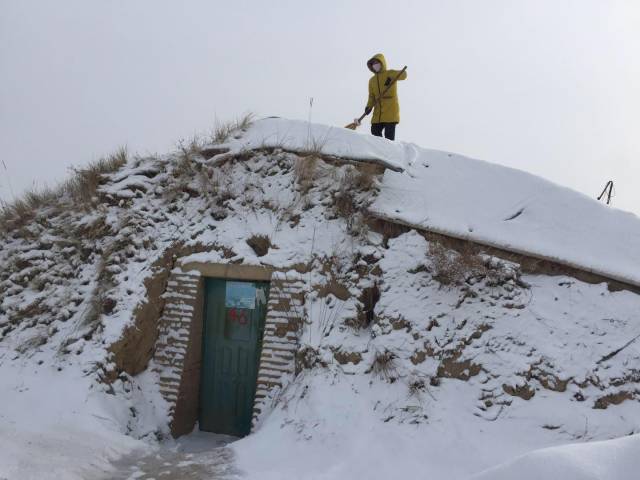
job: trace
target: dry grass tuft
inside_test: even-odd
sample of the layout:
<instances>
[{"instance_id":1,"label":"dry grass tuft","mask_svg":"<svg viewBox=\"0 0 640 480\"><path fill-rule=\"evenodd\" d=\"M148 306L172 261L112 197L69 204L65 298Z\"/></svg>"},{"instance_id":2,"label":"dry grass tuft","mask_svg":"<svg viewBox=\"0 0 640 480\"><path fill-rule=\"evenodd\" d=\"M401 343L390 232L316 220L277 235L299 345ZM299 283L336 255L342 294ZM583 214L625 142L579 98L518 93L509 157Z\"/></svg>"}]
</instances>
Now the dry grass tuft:
<instances>
[{"instance_id":1,"label":"dry grass tuft","mask_svg":"<svg viewBox=\"0 0 640 480\"><path fill-rule=\"evenodd\" d=\"M4 231L9 231L23 227L33 219L38 211L44 207L49 206L56 202L60 196L60 192L47 187L40 190L32 189L23 194L22 198L16 200L12 203L3 205L0 215L0 228Z\"/></svg>"},{"instance_id":2,"label":"dry grass tuft","mask_svg":"<svg viewBox=\"0 0 640 480\"><path fill-rule=\"evenodd\" d=\"M249 112L234 121L221 123L217 120L210 138L210 142L214 144L220 144L225 143L234 132L239 131L245 131L253 122L255 118L253 113Z\"/></svg>"},{"instance_id":3,"label":"dry grass tuft","mask_svg":"<svg viewBox=\"0 0 640 480\"><path fill-rule=\"evenodd\" d=\"M394 382L397 376L396 355L392 352L388 350L384 350L383 352L377 352L371 366L371 371L373 375L385 381Z\"/></svg>"},{"instance_id":4,"label":"dry grass tuft","mask_svg":"<svg viewBox=\"0 0 640 480\"><path fill-rule=\"evenodd\" d=\"M313 157L320 158L322 155L322 151L328 140L328 131L325 136L319 137L312 137L310 134L306 141L304 149L301 151L301 155L308 157Z\"/></svg>"},{"instance_id":5,"label":"dry grass tuft","mask_svg":"<svg viewBox=\"0 0 640 480\"><path fill-rule=\"evenodd\" d=\"M176 146L180 157L186 161L191 160L193 156L201 156L213 153L218 151L215 149L207 148L208 145L225 143L235 132L244 131L250 126L254 119L253 113L248 113L234 121L226 122L218 122L217 119L213 129L209 135L204 135L194 134L190 139L181 139L176 142Z\"/></svg>"},{"instance_id":6,"label":"dry grass tuft","mask_svg":"<svg viewBox=\"0 0 640 480\"><path fill-rule=\"evenodd\" d=\"M251 247L258 257L261 257L267 254L269 250L272 246L270 239L265 235L254 235L245 242Z\"/></svg>"},{"instance_id":7,"label":"dry grass tuft","mask_svg":"<svg viewBox=\"0 0 640 480\"><path fill-rule=\"evenodd\" d=\"M426 392L427 388L424 379L416 377L409 379L407 385L409 392L409 397L415 397L419 399L422 395L422 394Z\"/></svg>"},{"instance_id":8,"label":"dry grass tuft","mask_svg":"<svg viewBox=\"0 0 640 480\"><path fill-rule=\"evenodd\" d=\"M349 228L351 227L351 223L354 215L358 210L356 198L356 184L357 172L354 167L348 166L345 170L344 174L339 178L339 187L334 198L334 205L335 213L346 220Z\"/></svg>"},{"instance_id":9,"label":"dry grass tuft","mask_svg":"<svg viewBox=\"0 0 640 480\"><path fill-rule=\"evenodd\" d=\"M114 172L127 163L128 155L126 147L121 147L113 153L94 162L83 168L72 168L73 176L55 188L46 187L38 190L33 189L25 193L22 197L9 204L3 204L0 210L0 232L10 232L24 227L46 208L55 208L59 210L72 209L76 210L80 208L88 209L95 206L97 190L102 180L103 175Z\"/></svg>"},{"instance_id":10,"label":"dry grass tuft","mask_svg":"<svg viewBox=\"0 0 640 480\"><path fill-rule=\"evenodd\" d=\"M308 156L296 158L294 169L294 177L301 190L301 193L306 194L311 189L316 178L317 167L318 161L318 157L314 155L310 155Z\"/></svg>"},{"instance_id":11,"label":"dry grass tuft","mask_svg":"<svg viewBox=\"0 0 640 480\"><path fill-rule=\"evenodd\" d=\"M334 206L336 214L346 219L349 228L354 215L358 210L354 192L350 190L342 190L335 194Z\"/></svg>"},{"instance_id":12,"label":"dry grass tuft","mask_svg":"<svg viewBox=\"0 0 640 480\"><path fill-rule=\"evenodd\" d=\"M72 169L75 175L65 183L63 187L65 191L76 203L78 202L85 206L91 205L102 180L102 175L114 172L126 164L128 160L128 152L125 146L119 148L113 153L90 164L86 168Z\"/></svg>"},{"instance_id":13,"label":"dry grass tuft","mask_svg":"<svg viewBox=\"0 0 640 480\"><path fill-rule=\"evenodd\" d=\"M197 168L195 163L194 163L189 155L180 155L175 163L173 167L172 173L175 178L187 178L191 179L195 176L197 172Z\"/></svg>"},{"instance_id":14,"label":"dry grass tuft","mask_svg":"<svg viewBox=\"0 0 640 480\"><path fill-rule=\"evenodd\" d=\"M207 139L195 134L188 140L181 139L176 144L178 151L179 155L181 159L190 160L193 155L200 155L205 147L209 142Z\"/></svg>"}]
</instances>

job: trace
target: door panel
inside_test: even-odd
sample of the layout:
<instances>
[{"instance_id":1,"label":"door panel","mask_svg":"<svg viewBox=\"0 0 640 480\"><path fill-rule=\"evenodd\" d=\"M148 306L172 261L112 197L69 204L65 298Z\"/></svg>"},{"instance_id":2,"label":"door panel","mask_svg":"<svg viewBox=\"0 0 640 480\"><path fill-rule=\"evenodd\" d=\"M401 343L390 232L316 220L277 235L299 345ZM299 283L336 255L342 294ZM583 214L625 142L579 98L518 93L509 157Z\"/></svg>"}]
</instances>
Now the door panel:
<instances>
[{"instance_id":1,"label":"door panel","mask_svg":"<svg viewBox=\"0 0 640 480\"><path fill-rule=\"evenodd\" d=\"M256 385L258 364L266 311L266 300L268 296L268 282L251 282L229 281L218 279L205 279L205 300L203 334L203 351L200 408L200 430L242 436L249 433Z\"/></svg>"}]
</instances>

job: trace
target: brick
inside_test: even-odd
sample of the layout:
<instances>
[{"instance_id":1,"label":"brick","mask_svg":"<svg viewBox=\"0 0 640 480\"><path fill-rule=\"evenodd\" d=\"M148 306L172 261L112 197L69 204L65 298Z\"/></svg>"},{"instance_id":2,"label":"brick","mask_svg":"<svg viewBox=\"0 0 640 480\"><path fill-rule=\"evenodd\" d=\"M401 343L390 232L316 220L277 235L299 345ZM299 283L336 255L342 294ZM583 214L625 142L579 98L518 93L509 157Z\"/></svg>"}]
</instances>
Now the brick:
<instances>
[{"instance_id":1,"label":"brick","mask_svg":"<svg viewBox=\"0 0 640 480\"><path fill-rule=\"evenodd\" d=\"M187 317L192 315L194 310L194 306L189 304L183 304L173 303L171 304L165 305L165 309L163 313L173 313L179 316L187 316Z\"/></svg>"},{"instance_id":2,"label":"brick","mask_svg":"<svg viewBox=\"0 0 640 480\"><path fill-rule=\"evenodd\" d=\"M295 345L297 341L297 336L289 332L285 335L279 336L277 334L273 335L274 334L264 335L263 340L264 344L273 343L281 344L283 343L288 344L290 343Z\"/></svg>"},{"instance_id":3,"label":"brick","mask_svg":"<svg viewBox=\"0 0 640 480\"><path fill-rule=\"evenodd\" d=\"M258 378L257 382L257 386L260 387L264 387L269 393L273 388L280 387L281 387L281 383L277 381L273 381L273 379L264 379Z\"/></svg>"},{"instance_id":4,"label":"brick","mask_svg":"<svg viewBox=\"0 0 640 480\"><path fill-rule=\"evenodd\" d=\"M267 367L271 367L271 366L280 368L289 367L294 363L290 361L280 360L273 360L275 359L261 357L260 362L260 368Z\"/></svg>"},{"instance_id":5,"label":"brick","mask_svg":"<svg viewBox=\"0 0 640 480\"><path fill-rule=\"evenodd\" d=\"M297 345L293 344L289 342L283 343L269 342L265 342L263 348L265 348L272 351L293 352L297 350Z\"/></svg>"},{"instance_id":6,"label":"brick","mask_svg":"<svg viewBox=\"0 0 640 480\"><path fill-rule=\"evenodd\" d=\"M278 380L282 378L284 372L285 373L289 373L285 371L278 371L270 369L264 368L266 369L261 369L261 370L258 375L259 380L260 379L266 379L271 380L276 379Z\"/></svg>"},{"instance_id":7,"label":"brick","mask_svg":"<svg viewBox=\"0 0 640 480\"><path fill-rule=\"evenodd\" d=\"M272 351L266 354L264 352L261 356L261 361L265 360L269 361L273 361L290 363L294 361L294 356L291 352L287 351L280 351L274 352Z\"/></svg>"},{"instance_id":8,"label":"brick","mask_svg":"<svg viewBox=\"0 0 640 480\"><path fill-rule=\"evenodd\" d=\"M283 373L291 373L292 369L288 366L283 367L281 366L263 365L260 369L262 376L273 376L273 378L280 378Z\"/></svg>"}]
</instances>

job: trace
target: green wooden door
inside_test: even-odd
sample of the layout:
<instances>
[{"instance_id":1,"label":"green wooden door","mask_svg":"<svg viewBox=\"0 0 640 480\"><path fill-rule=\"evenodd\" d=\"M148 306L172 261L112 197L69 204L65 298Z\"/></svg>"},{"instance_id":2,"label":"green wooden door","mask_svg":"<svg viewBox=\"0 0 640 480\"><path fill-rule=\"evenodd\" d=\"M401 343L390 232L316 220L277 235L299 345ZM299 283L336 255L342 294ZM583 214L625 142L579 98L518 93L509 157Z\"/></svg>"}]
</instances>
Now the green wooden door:
<instances>
[{"instance_id":1,"label":"green wooden door","mask_svg":"<svg viewBox=\"0 0 640 480\"><path fill-rule=\"evenodd\" d=\"M267 303L269 283L224 280L220 279L205 279L205 300L203 334L203 347L199 426L201 430L238 436L247 435L250 431L257 376L258 365Z\"/></svg>"}]
</instances>

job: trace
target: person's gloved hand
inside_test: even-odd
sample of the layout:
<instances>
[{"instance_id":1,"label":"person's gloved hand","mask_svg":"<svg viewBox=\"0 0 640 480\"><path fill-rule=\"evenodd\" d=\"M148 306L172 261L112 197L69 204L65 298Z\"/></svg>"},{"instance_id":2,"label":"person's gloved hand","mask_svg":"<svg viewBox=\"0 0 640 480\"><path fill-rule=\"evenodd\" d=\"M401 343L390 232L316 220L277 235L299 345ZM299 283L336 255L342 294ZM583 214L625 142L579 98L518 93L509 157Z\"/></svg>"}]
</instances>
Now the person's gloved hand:
<instances>
[{"instance_id":1,"label":"person's gloved hand","mask_svg":"<svg viewBox=\"0 0 640 480\"><path fill-rule=\"evenodd\" d=\"M365 115L367 115L372 112L372 107L367 106L364 111Z\"/></svg>"}]
</instances>

